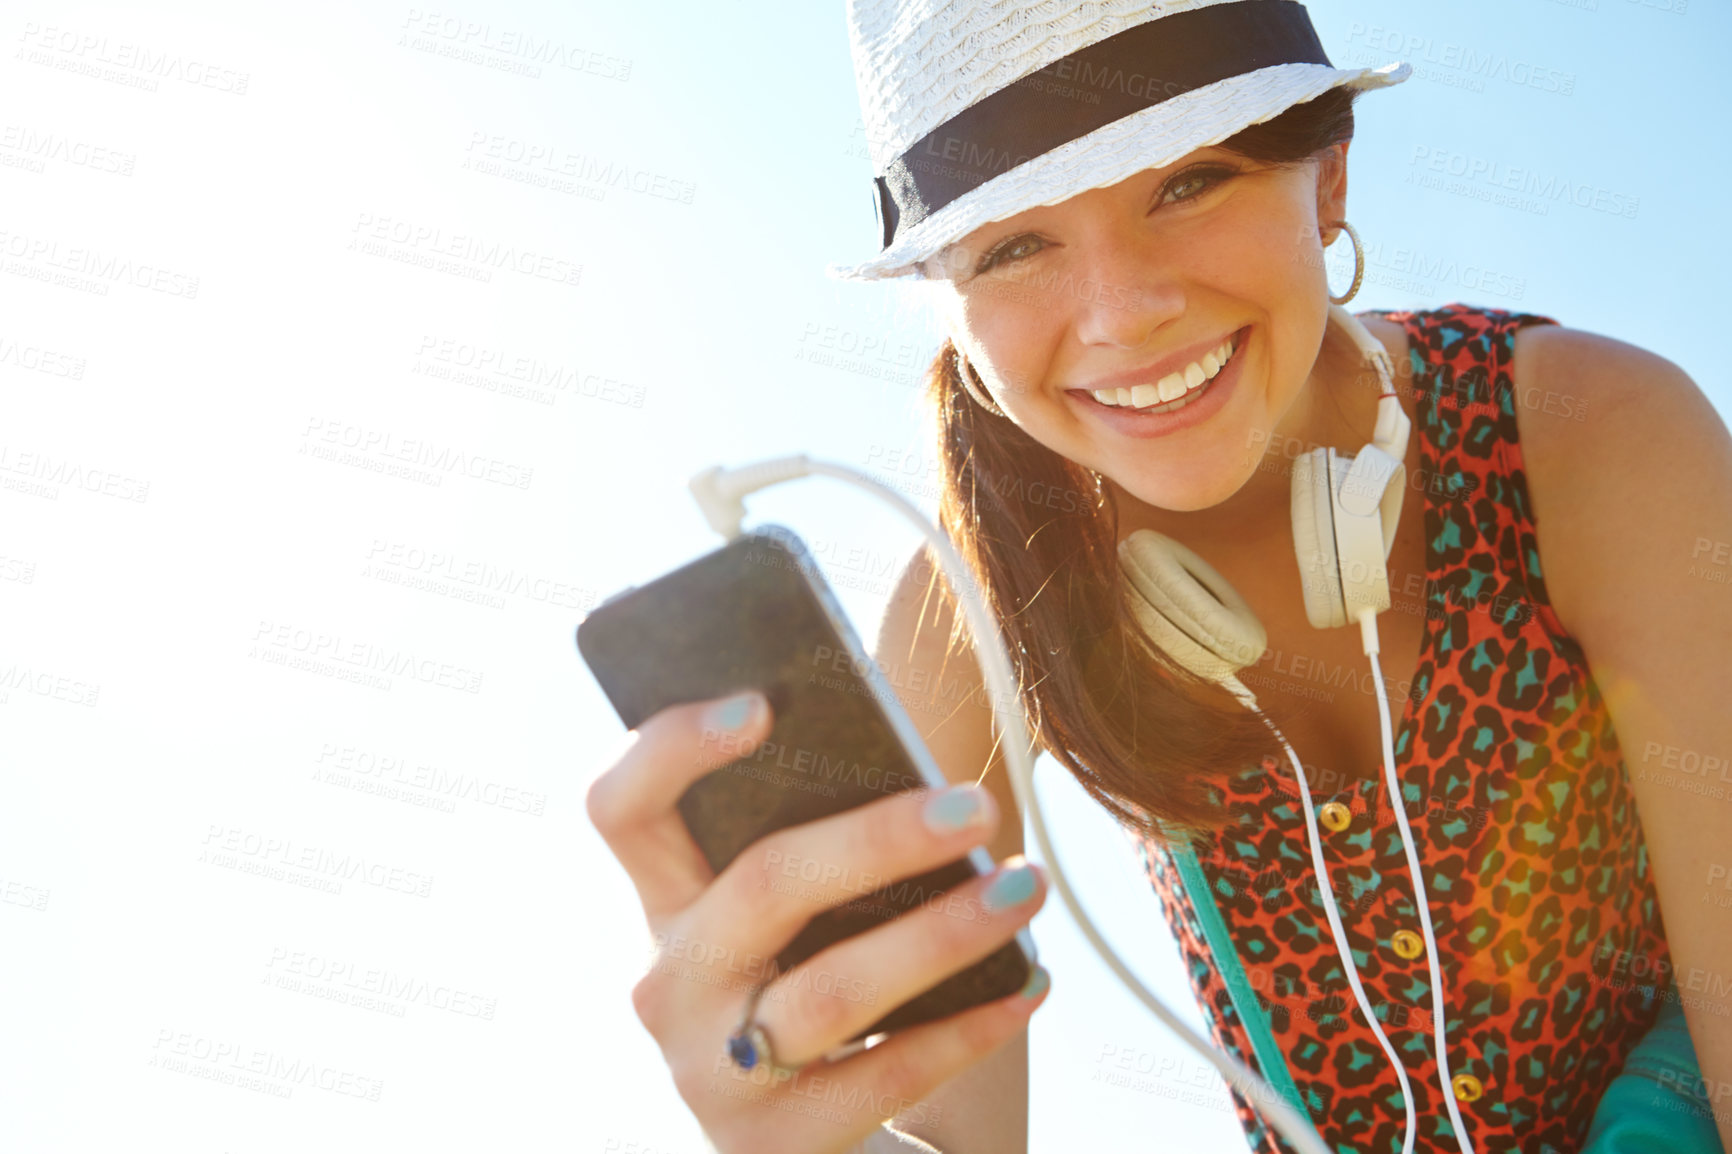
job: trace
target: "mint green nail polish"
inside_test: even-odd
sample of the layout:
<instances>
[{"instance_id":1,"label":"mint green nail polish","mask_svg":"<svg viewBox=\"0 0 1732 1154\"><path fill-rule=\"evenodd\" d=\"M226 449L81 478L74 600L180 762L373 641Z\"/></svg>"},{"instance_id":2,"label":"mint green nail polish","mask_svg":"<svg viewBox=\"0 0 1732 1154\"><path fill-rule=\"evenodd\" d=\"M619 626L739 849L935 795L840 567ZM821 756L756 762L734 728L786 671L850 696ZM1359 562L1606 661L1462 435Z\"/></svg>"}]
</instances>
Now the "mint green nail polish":
<instances>
[{"instance_id":1,"label":"mint green nail polish","mask_svg":"<svg viewBox=\"0 0 1732 1154\"><path fill-rule=\"evenodd\" d=\"M1003 911L1028 900L1034 895L1036 884L1035 874L1031 867L1026 864L1000 872L987 887L982 898L984 905L991 911Z\"/></svg>"},{"instance_id":2,"label":"mint green nail polish","mask_svg":"<svg viewBox=\"0 0 1732 1154\"><path fill-rule=\"evenodd\" d=\"M710 728L727 731L740 730L754 714L758 699L758 694L747 692L732 697L715 706L708 719Z\"/></svg>"},{"instance_id":3,"label":"mint green nail polish","mask_svg":"<svg viewBox=\"0 0 1732 1154\"><path fill-rule=\"evenodd\" d=\"M925 824L935 833L948 834L958 832L970 826L983 824L986 808L980 791L975 787L964 786L935 793L924 805L922 815Z\"/></svg>"},{"instance_id":4,"label":"mint green nail polish","mask_svg":"<svg viewBox=\"0 0 1732 1154\"><path fill-rule=\"evenodd\" d=\"M1031 1000L1037 999L1047 991L1050 986L1050 977L1048 972L1041 966L1036 965L1020 993L1023 998Z\"/></svg>"}]
</instances>

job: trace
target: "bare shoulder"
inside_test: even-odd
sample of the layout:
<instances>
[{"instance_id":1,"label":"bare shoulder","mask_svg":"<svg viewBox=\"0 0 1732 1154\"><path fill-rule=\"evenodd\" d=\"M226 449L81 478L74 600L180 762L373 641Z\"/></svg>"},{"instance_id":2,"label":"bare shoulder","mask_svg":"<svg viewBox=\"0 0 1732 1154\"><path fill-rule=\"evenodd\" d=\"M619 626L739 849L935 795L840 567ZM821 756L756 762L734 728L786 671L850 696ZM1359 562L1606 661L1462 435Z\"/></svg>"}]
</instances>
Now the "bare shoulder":
<instances>
[{"instance_id":1,"label":"bare shoulder","mask_svg":"<svg viewBox=\"0 0 1732 1154\"><path fill-rule=\"evenodd\" d=\"M1582 485L1629 487L1638 490L1664 475L1663 465L1680 450L1725 440L1726 428L1704 392L1683 370L1663 356L1612 337L1556 325L1532 325L1516 332L1511 378L1517 426L1536 522L1571 516L1583 502L1575 497Z\"/></svg>"},{"instance_id":2,"label":"bare shoulder","mask_svg":"<svg viewBox=\"0 0 1732 1154\"><path fill-rule=\"evenodd\" d=\"M1693 380L1677 365L1658 354L1615 338L1565 326L1538 324L1516 331L1511 378L1518 398L1518 423L1524 438L1534 415L1561 416L1579 425L1605 425L1604 414L1616 412L1621 416L1633 407L1654 408L1667 419L1695 408L1697 416L1713 413L1713 407ZM1563 401L1582 402L1565 413Z\"/></svg>"},{"instance_id":3,"label":"bare shoulder","mask_svg":"<svg viewBox=\"0 0 1732 1154\"><path fill-rule=\"evenodd\" d=\"M952 644L957 609L939 568L923 546L902 570L883 617L873 653L945 775L951 782L980 782L992 792L1003 816L998 835L988 848L996 860L1022 851L1022 833L1008 775L996 748L992 716L973 651L965 636Z\"/></svg>"},{"instance_id":4,"label":"bare shoulder","mask_svg":"<svg viewBox=\"0 0 1732 1154\"><path fill-rule=\"evenodd\" d=\"M1680 367L1659 354L1611 337L1556 325L1534 325L1519 330L1515 337L1511 382L1521 454L1548 590L1560 620L1568 627L1585 616L1590 586L1602 575L1604 546L1627 530L1654 529L1657 515L1682 502L1682 514L1709 479L1698 470L1718 468L1727 458L1730 444L1725 424L1704 392Z\"/></svg>"}]
</instances>

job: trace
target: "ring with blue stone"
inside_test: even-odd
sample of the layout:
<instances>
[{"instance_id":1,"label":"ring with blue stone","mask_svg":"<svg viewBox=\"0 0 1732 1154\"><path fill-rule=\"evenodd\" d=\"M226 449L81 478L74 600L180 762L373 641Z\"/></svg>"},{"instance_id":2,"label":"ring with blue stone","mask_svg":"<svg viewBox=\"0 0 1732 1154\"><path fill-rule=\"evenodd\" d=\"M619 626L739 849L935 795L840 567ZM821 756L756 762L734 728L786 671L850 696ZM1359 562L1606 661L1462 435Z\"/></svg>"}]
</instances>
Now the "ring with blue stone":
<instances>
[{"instance_id":1,"label":"ring with blue stone","mask_svg":"<svg viewBox=\"0 0 1732 1154\"><path fill-rule=\"evenodd\" d=\"M765 1029L755 1018L755 1009L764 987L759 985L752 993L747 1003L740 1025L727 1039L726 1052L737 1068L748 1072L762 1067L777 1075L792 1076L800 1067L783 1067L775 1061L773 1046Z\"/></svg>"}]
</instances>

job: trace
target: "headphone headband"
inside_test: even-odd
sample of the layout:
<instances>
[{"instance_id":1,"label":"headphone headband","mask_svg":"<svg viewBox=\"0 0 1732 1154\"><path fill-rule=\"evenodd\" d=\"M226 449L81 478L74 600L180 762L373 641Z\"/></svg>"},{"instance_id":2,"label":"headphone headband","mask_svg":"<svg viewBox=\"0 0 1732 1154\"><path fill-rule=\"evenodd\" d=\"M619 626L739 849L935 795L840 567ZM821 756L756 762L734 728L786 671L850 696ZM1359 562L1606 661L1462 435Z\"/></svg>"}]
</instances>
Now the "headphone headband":
<instances>
[{"instance_id":1,"label":"headphone headband","mask_svg":"<svg viewBox=\"0 0 1732 1154\"><path fill-rule=\"evenodd\" d=\"M1405 461L1412 424L1401 407L1394 383L1394 368L1386 347L1372 335L1359 319L1341 305L1331 305L1329 318L1349 336L1359 353L1361 361L1372 365L1378 375L1380 386L1380 400L1371 444L1381 449L1397 462Z\"/></svg>"}]
</instances>

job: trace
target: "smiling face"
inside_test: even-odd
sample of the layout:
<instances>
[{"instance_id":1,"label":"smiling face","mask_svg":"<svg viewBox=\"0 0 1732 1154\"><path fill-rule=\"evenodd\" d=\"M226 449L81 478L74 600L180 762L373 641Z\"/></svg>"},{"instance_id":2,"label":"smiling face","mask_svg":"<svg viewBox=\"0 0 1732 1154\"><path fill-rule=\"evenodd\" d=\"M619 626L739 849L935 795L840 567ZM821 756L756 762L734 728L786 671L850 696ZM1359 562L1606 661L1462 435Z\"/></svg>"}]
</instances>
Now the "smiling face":
<instances>
[{"instance_id":1,"label":"smiling face","mask_svg":"<svg viewBox=\"0 0 1732 1154\"><path fill-rule=\"evenodd\" d=\"M1345 205L1345 143L1301 164L1281 165L1248 159L1218 147L1200 149L1170 165L984 226L938 255L926 271L956 345L1009 418L1044 446L1109 478L1131 497L1157 509L1202 510L1230 498L1251 479L1272 436L1315 434L1310 380L1322 345L1329 303L1321 250L1336 236Z\"/></svg>"}]
</instances>

